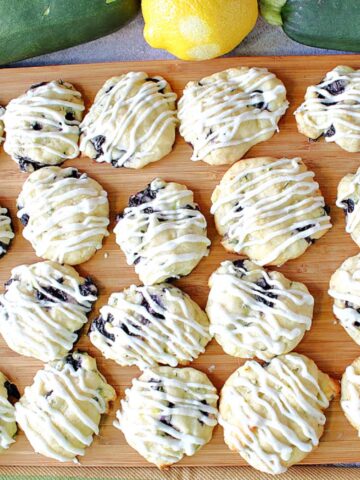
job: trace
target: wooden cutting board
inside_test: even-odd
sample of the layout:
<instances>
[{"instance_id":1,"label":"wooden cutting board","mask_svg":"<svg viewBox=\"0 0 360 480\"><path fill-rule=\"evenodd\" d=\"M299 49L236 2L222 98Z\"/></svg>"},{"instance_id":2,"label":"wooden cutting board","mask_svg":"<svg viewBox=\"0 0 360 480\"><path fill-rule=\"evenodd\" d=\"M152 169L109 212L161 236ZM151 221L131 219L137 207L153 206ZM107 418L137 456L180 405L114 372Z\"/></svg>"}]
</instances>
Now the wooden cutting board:
<instances>
[{"instance_id":1,"label":"wooden cutting board","mask_svg":"<svg viewBox=\"0 0 360 480\"><path fill-rule=\"evenodd\" d=\"M310 247L302 257L289 262L279 270L291 279L304 282L315 297L315 312L312 327L296 350L311 357L321 369L339 379L345 369L360 353L360 349L334 320L331 301L327 294L330 275L347 257L357 254L359 249L345 232L343 214L335 205L337 184L346 173L355 172L360 163L360 154L347 153L334 144L322 142L311 143L297 132L293 111L302 102L307 85L318 83L327 71L342 64L360 68L359 56L354 55L341 56L225 58L199 63L186 63L178 61L113 63L4 69L0 71L0 104L6 105L8 101L24 92L31 84L59 78L73 83L83 93L88 107L106 78L133 70L144 70L150 75L163 74L179 95L187 82L233 66L253 66L266 67L272 71L284 82L288 92L290 107L280 123L280 132L267 142L257 145L247 154L247 158L265 155L277 157L302 157L309 168L314 171L326 201L331 207L331 215L334 226L322 239ZM116 214L126 206L128 197L141 189L156 176L185 184L195 192L195 198L208 220L208 230L212 245L211 254L187 277L176 282L204 308L208 294L207 279L222 260L235 258L222 248L209 211L211 193L228 167L212 167L202 162L191 162L191 148L178 136L173 152L165 158L141 170L119 169L84 158L66 162L66 166L78 167L100 182L109 193L112 231ZM125 389L140 372L135 368L121 367L103 358L83 334L77 346L95 356L100 370L116 389L119 396L110 414L103 418L100 434L81 460L81 464L96 466L133 466L148 465L146 461L127 445L121 432L112 426L114 415ZM0 156L0 204L10 209L15 225L16 237L9 252L0 262L0 286L9 278L11 269L20 264L38 261L30 245L21 235L22 228L16 217L16 199L28 175L19 172L17 165L1 149ZM105 303L110 293L139 282L133 268L128 266L112 234L105 241L102 249L88 262L77 268L82 275L91 275L99 286L101 295L93 314ZM344 417L337 399L328 411L328 419L320 446L303 462L315 464L347 462L357 462L360 458L360 439ZM228 376L244 362L226 355L214 340L193 366L207 373L216 386L220 389ZM0 338L0 369L23 391L24 387L31 384L34 375L41 366L41 362L13 353ZM237 453L231 453L223 442L222 428L217 427L211 442L194 456L183 460L179 465L244 465ZM35 453L21 432L15 444L4 454L0 456L0 465L62 465Z\"/></svg>"}]
</instances>

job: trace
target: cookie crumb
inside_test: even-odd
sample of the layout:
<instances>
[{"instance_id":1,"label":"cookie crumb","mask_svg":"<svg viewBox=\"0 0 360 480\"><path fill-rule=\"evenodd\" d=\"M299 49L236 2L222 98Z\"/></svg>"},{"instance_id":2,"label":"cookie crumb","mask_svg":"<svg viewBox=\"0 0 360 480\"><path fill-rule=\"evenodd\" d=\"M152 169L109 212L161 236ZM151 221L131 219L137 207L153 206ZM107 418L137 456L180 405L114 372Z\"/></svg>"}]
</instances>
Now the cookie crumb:
<instances>
[{"instance_id":1,"label":"cookie crumb","mask_svg":"<svg viewBox=\"0 0 360 480\"><path fill-rule=\"evenodd\" d=\"M106 260L109 256L109 255L106 251L106 253L104 253L104 257Z\"/></svg>"},{"instance_id":2,"label":"cookie crumb","mask_svg":"<svg viewBox=\"0 0 360 480\"><path fill-rule=\"evenodd\" d=\"M213 373L215 371L216 367L215 365L211 365L208 367L208 371L211 373Z\"/></svg>"}]
</instances>

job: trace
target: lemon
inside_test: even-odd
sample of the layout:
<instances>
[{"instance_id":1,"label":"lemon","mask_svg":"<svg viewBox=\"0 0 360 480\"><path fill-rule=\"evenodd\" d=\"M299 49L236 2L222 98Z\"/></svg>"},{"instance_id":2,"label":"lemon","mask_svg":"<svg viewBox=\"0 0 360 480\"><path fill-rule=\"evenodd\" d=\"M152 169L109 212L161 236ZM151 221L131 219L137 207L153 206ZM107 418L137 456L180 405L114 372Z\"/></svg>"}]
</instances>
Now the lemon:
<instances>
[{"instance_id":1,"label":"lemon","mask_svg":"<svg viewBox=\"0 0 360 480\"><path fill-rule=\"evenodd\" d=\"M258 16L258 0L142 0L142 10L145 22L144 35L145 39L152 47L165 49L177 57L184 60L203 60L217 57L226 53L236 47L253 28Z\"/></svg>"}]
</instances>

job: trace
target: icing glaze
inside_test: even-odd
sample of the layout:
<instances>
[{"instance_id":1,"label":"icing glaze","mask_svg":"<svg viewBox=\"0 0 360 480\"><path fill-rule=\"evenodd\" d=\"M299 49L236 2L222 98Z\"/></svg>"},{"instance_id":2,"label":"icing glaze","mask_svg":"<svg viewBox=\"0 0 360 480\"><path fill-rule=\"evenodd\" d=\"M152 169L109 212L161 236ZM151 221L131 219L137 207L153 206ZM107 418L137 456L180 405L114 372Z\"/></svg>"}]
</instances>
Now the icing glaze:
<instances>
[{"instance_id":1,"label":"icing glaze","mask_svg":"<svg viewBox=\"0 0 360 480\"><path fill-rule=\"evenodd\" d=\"M77 456L84 455L86 447L92 443L93 434L99 434L99 425L100 415L107 411L109 398L105 397L105 391L108 396L115 397L115 392L98 371L90 372L96 375L98 384L92 385L88 370L81 368L76 368L68 362L64 366L61 361L47 364L44 369L38 371L31 386L26 387L23 397L15 404L15 413L16 419L36 452L63 462L72 460L77 464Z\"/></svg>"},{"instance_id":2,"label":"icing glaze","mask_svg":"<svg viewBox=\"0 0 360 480\"><path fill-rule=\"evenodd\" d=\"M80 146L81 151L85 151L86 145L101 134L104 138L101 147L101 153L96 156L96 161L110 163L117 167L130 166L134 159L146 162L153 154L160 139L170 126L175 126L177 122L174 106L176 99L176 93L164 90L170 88L167 81L161 77L153 77L149 82L147 73L141 72L130 72L121 77L110 79L108 88L101 89L97 95L94 103L89 112L82 122L80 127L82 132Z\"/></svg>"},{"instance_id":3,"label":"icing glaze","mask_svg":"<svg viewBox=\"0 0 360 480\"><path fill-rule=\"evenodd\" d=\"M64 82L52 81L35 88L31 88L23 95L10 101L3 117L6 133L5 149L7 153L16 155L18 151L18 140L25 144L27 148L35 147L51 155L58 157L63 160L76 158L79 154L78 141L79 131L79 121L74 118L70 120L66 119L66 112L80 112L84 111L84 105L68 99L69 95L81 100L81 93L71 88L71 84ZM40 123L43 128L35 130L32 125Z\"/></svg>"},{"instance_id":4,"label":"icing glaze","mask_svg":"<svg viewBox=\"0 0 360 480\"><path fill-rule=\"evenodd\" d=\"M255 357L265 360L285 352L294 340L301 338L305 330L309 330L311 326L314 300L307 290L299 290L299 284L292 285L289 289L273 275L260 267L247 269L243 267L238 268L234 266L233 262L225 261L218 270L214 272L211 278L211 288L208 302L207 311L211 322L210 331L213 335L218 335L225 349L231 344L237 349L248 351L248 358ZM305 306L306 315L294 310ZM242 310L235 307L239 304L243 305ZM259 278L255 283L254 276Z\"/></svg>"},{"instance_id":5,"label":"icing glaze","mask_svg":"<svg viewBox=\"0 0 360 480\"><path fill-rule=\"evenodd\" d=\"M37 256L43 257L51 247L53 253L51 259L63 263L66 255L86 249L101 249L102 236L108 236L107 227L110 221L106 215L99 215L94 212L100 207L108 208L107 193L88 177L84 172L79 178L71 176L78 171L71 167L61 169L57 167L46 167L29 176L23 187L18 199L18 218L28 217L28 223L23 230L23 236L30 241L36 252Z\"/></svg>"},{"instance_id":6,"label":"icing glaze","mask_svg":"<svg viewBox=\"0 0 360 480\"><path fill-rule=\"evenodd\" d=\"M230 147L253 142L270 132L278 131L277 121L285 112L289 104L285 101L273 111L265 110L255 107L261 102L269 103L278 100L279 96L287 94L284 85L278 82L272 89L265 86L269 81L276 79L275 75L264 68L251 68L245 72L241 71L227 79L221 78L211 81L205 79L200 82L193 82L185 88L183 96L179 101L178 108L178 116L181 121L180 132L185 139L192 138L196 131L196 141L193 145L194 150L191 159L195 161L202 160L215 149ZM239 129L243 127L246 122L257 122L257 129L244 138L237 138ZM261 126L259 121L266 121L266 125ZM258 93L261 88L265 88L263 92ZM212 127L217 127L213 131Z\"/></svg>"},{"instance_id":7,"label":"icing glaze","mask_svg":"<svg viewBox=\"0 0 360 480\"><path fill-rule=\"evenodd\" d=\"M222 215L217 215L217 223L221 226L227 226L227 240L233 243L234 251L238 253L243 252L246 248L264 244L272 239L283 236L282 240L261 260L252 259L256 264L263 265L272 263L290 246L296 242L331 228L330 217L325 213L312 217L314 211L325 206L324 198L318 193L319 185L313 179L315 174L310 171L301 171L301 162L300 158L288 159L284 158L262 165L248 168L242 171L226 184L229 193L225 193L211 206L211 213L216 215L219 209L225 206L229 209ZM260 195L265 190L270 189L279 184L284 185L280 192L274 194ZM297 219L301 216L307 216L309 218ZM289 223L284 227L283 222Z\"/></svg>"},{"instance_id":8,"label":"icing glaze","mask_svg":"<svg viewBox=\"0 0 360 480\"><path fill-rule=\"evenodd\" d=\"M161 370L146 369L146 379L142 377L133 380L132 387L125 392L126 397L121 402L121 409L117 411L114 426L122 430L129 444L151 462L161 465L169 465L180 460L184 454L191 456L208 441L193 432L200 430L191 428L193 422L198 422L201 427L209 427L210 432L217 423L217 410L216 405L218 397L214 386L209 382L195 382L182 379L182 370L177 370L179 375L169 377L161 374Z\"/></svg>"},{"instance_id":9,"label":"icing glaze","mask_svg":"<svg viewBox=\"0 0 360 480\"><path fill-rule=\"evenodd\" d=\"M82 279L78 277L75 271L70 267L65 268L53 262L42 262L30 265L22 265L13 269L11 279L7 286L4 294L0 295L0 331L10 348L22 354L34 356L45 362L58 358L71 349L78 336L77 332L87 321L87 314L98 297L91 291L84 291L79 283Z\"/></svg>"},{"instance_id":10,"label":"icing glaze","mask_svg":"<svg viewBox=\"0 0 360 480\"><path fill-rule=\"evenodd\" d=\"M135 269L143 283L150 284L158 283L168 278L177 276L178 264L189 262L193 269L201 258L209 253L210 240L206 236L206 220L193 200L193 192L184 187L178 188L178 184L167 183L158 178L150 183L151 190L156 196L133 206L126 207L114 230L117 242L123 250L129 265L135 264ZM196 248L191 247L196 244Z\"/></svg>"},{"instance_id":11,"label":"icing glaze","mask_svg":"<svg viewBox=\"0 0 360 480\"><path fill-rule=\"evenodd\" d=\"M176 367L179 362L184 363L190 362L205 351L205 346L211 339L208 328L208 321L205 314L185 293L169 284L162 284L152 287L138 287L133 285L123 292L119 293L114 293L110 296L108 304L100 308L100 317L94 322L90 336L92 343L100 349L106 358L111 358L123 365L136 365L141 369L161 363ZM100 330L96 328L97 322L101 322ZM101 334L101 329L105 334Z\"/></svg>"},{"instance_id":12,"label":"icing glaze","mask_svg":"<svg viewBox=\"0 0 360 480\"><path fill-rule=\"evenodd\" d=\"M326 418L322 411L329 406L329 400L318 382L318 378L313 375L305 361L305 357L295 354L288 354L273 359L270 364L272 369L264 368L255 361L248 361L230 378L232 382L223 387L222 398L226 398L226 402L230 403L234 418L223 418L223 409L221 404L219 423L224 427L225 437L251 465L263 471L274 474L282 473L286 471L284 463L290 461L295 449L308 454L319 442L319 433L315 427L325 425Z\"/></svg>"},{"instance_id":13,"label":"icing glaze","mask_svg":"<svg viewBox=\"0 0 360 480\"><path fill-rule=\"evenodd\" d=\"M327 73L324 79L317 85L308 87L307 94L305 101L293 114L302 113L301 120L308 127L317 130L324 130L325 142L335 142L342 139L360 140L360 71L353 71L347 69L347 67L338 67ZM335 81L341 87L339 91L332 92L329 86L334 85ZM334 128L334 122L336 125L338 128Z\"/></svg>"}]
</instances>

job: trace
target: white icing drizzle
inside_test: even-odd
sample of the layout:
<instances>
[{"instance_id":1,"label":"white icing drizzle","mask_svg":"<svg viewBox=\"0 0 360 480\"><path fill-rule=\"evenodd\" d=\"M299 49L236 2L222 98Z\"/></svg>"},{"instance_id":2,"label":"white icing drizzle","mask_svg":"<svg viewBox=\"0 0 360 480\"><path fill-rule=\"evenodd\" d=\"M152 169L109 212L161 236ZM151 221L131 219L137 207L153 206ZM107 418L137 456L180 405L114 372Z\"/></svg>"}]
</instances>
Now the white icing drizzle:
<instances>
[{"instance_id":1,"label":"white icing drizzle","mask_svg":"<svg viewBox=\"0 0 360 480\"><path fill-rule=\"evenodd\" d=\"M334 124L340 127L330 136L325 136L325 141L330 142L335 142L341 138L354 139L360 139L360 70L356 71L351 71L343 70L344 67L338 67L327 73L324 79L318 85L310 86L307 91L307 97L303 104L293 114L301 113L303 122L309 127L326 132ZM345 88L343 92L335 95L333 95L324 88L336 81L345 83ZM311 97L310 94L316 94Z\"/></svg>"},{"instance_id":2,"label":"white icing drizzle","mask_svg":"<svg viewBox=\"0 0 360 480\"><path fill-rule=\"evenodd\" d=\"M82 295L77 277L72 276L61 270L61 266L51 262L41 262L31 265L21 265L12 270L11 282L7 287L5 292L0 298L0 331L9 346L20 353L35 356L44 362L55 359L71 349L77 338L76 332L87 322L87 313L92 309L92 304L98 298L92 294ZM63 299L52 294L58 290ZM39 295L44 299L38 299Z\"/></svg>"},{"instance_id":3,"label":"white icing drizzle","mask_svg":"<svg viewBox=\"0 0 360 480\"><path fill-rule=\"evenodd\" d=\"M335 316L349 333L355 338L360 335L360 313L356 310L360 309L360 260L358 257L357 264L351 272L341 267L334 274L336 281L331 280L328 294L335 299L333 310ZM343 307L337 304L338 303L343 304Z\"/></svg>"},{"instance_id":4,"label":"white icing drizzle","mask_svg":"<svg viewBox=\"0 0 360 480\"><path fill-rule=\"evenodd\" d=\"M13 405L9 401L6 397L0 394L0 449L7 449L11 444L15 442L15 439L10 435L8 431L7 424L15 424L15 409ZM4 377L1 373L1 377L4 378Z\"/></svg>"},{"instance_id":5,"label":"white icing drizzle","mask_svg":"<svg viewBox=\"0 0 360 480\"><path fill-rule=\"evenodd\" d=\"M10 101L7 107L3 118L7 135L6 137L5 150L10 153L16 155L18 148L18 138L29 147L36 147L63 160L76 158L79 154L78 142L79 128L79 121L75 119L70 121L65 118L66 110L80 112L84 111L84 104L65 99L70 95L81 100L81 93L74 89L70 89L70 84L52 81L36 88L31 88L23 95ZM41 123L45 128L38 130L32 128L33 123ZM64 144L66 149L70 153L64 153ZM76 135L75 139L70 137ZM59 144L53 142L55 139Z\"/></svg>"},{"instance_id":6,"label":"white icing drizzle","mask_svg":"<svg viewBox=\"0 0 360 480\"><path fill-rule=\"evenodd\" d=\"M234 251L238 253L242 252L248 247L263 245L277 237L285 236L271 252L260 260L252 259L256 264L265 265L274 261L293 243L322 231L331 228L330 217L325 213L312 217L314 211L325 206L324 198L317 193L319 186L313 179L314 173L310 171L300 171L302 161L298 158L290 159L283 158L270 163L246 169L242 171L226 184L228 194L224 190L217 202L212 205L211 213L216 214L219 209L228 204L232 207L217 220L221 226L227 225L227 239L234 242ZM279 184L283 184L281 191L275 194L261 195L265 190L270 189ZM247 176L255 176L251 180L247 180ZM299 216L309 217L297 220ZM285 221L288 225L284 226Z\"/></svg>"},{"instance_id":7,"label":"white icing drizzle","mask_svg":"<svg viewBox=\"0 0 360 480\"><path fill-rule=\"evenodd\" d=\"M168 82L161 77L153 77L155 81L146 81L148 75L143 72L130 72L121 77L107 89L103 88L98 94L93 105L81 124L82 134L80 144L80 150L85 151L87 143L100 134L105 137L102 147L103 154L96 157L96 161L111 163L116 160L116 166L124 166L128 162L131 166L132 156L139 160L152 156L153 152L165 131L172 125L177 124L176 113L173 104L178 96L172 92L159 92L168 87ZM144 126L147 122L151 122L144 132ZM125 134L130 138L124 139ZM130 127L130 133L126 132Z\"/></svg>"},{"instance_id":8,"label":"white icing drizzle","mask_svg":"<svg viewBox=\"0 0 360 480\"><path fill-rule=\"evenodd\" d=\"M77 463L76 456L84 455L86 447L92 443L93 434L99 434L99 424L93 419L107 411L108 403L100 392L103 386L112 389L101 375L97 372L102 381L98 388L89 387L86 375L87 371L82 368L75 370L69 363L62 366L58 363L47 364L46 366L35 375L33 384L25 389L24 396L15 406L15 412L16 420L24 431L28 439L35 451L44 455L62 462L72 460ZM57 405L63 401L67 408L62 412ZM77 424L71 422L70 415L76 416ZM67 455L59 453L59 447L65 451ZM72 438L82 445L76 447ZM39 425L45 428L40 434ZM82 432L90 429L88 435ZM45 388L48 394L44 393Z\"/></svg>"},{"instance_id":9,"label":"white icing drizzle","mask_svg":"<svg viewBox=\"0 0 360 480\"><path fill-rule=\"evenodd\" d=\"M356 373L354 366L355 365L351 365L346 368L344 376L347 380L346 389L346 393L347 399L341 399L341 406L344 412L352 421L356 425L360 425L360 375ZM359 435L360 437L360 430Z\"/></svg>"},{"instance_id":10,"label":"white icing drizzle","mask_svg":"<svg viewBox=\"0 0 360 480\"><path fill-rule=\"evenodd\" d=\"M102 189L98 190L88 180L88 176L84 173L78 179L70 176L75 171L72 167L61 169L57 167L46 167L39 171L29 176L18 199L19 210L17 214L18 218L28 214L29 220L23 231L23 236L30 241L35 249L37 256L42 257L51 246L56 255L56 260L62 263L66 254L87 248L100 249L102 245L95 237L99 235L108 237L107 227L109 223L108 217L92 214L100 205L108 205L107 192ZM84 215L85 219L78 220L78 215ZM40 172L42 177L37 178ZM31 197L26 197L31 192Z\"/></svg>"},{"instance_id":11,"label":"white icing drizzle","mask_svg":"<svg viewBox=\"0 0 360 480\"><path fill-rule=\"evenodd\" d=\"M279 96L285 96L286 92L284 85L280 83L268 90L264 84L276 78L274 74L263 68L252 68L245 72L240 71L236 76L232 76L226 80L222 78L214 81L200 81L201 85L194 83L186 87L178 105L178 116L181 122L180 133L187 140L193 139L196 131L196 140L193 145L194 150L191 159L195 161L202 160L215 149L235 146L252 142L260 141L262 136L270 132L278 131L277 121L285 112L289 104L285 99L275 111L262 110L255 105L264 102L269 103L278 100ZM237 138L239 130L245 122L259 122L260 120L267 123L261 127L259 123L255 133L243 138ZM254 91L262 88L266 89L261 93ZM212 127L217 128L213 132Z\"/></svg>"},{"instance_id":12,"label":"white icing drizzle","mask_svg":"<svg viewBox=\"0 0 360 480\"><path fill-rule=\"evenodd\" d=\"M154 287L138 287L133 285L121 293L115 293L110 296L109 303L100 309L100 314L105 323L107 332L115 336L114 340L105 337L96 329L90 333L90 341L100 349L106 358L111 358L121 364L136 365L141 369L161 363L175 367L180 362L190 362L196 358L205 351L205 346L211 339L207 325L203 325L197 321L195 314L201 312L206 319L205 313L197 310L197 305L179 289L168 284L161 284ZM131 297L139 299L139 295L143 299L141 303L136 303Z\"/></svg>"},{"instance_id":13,"label":"white icing drizzle","mask_svg":"<svg viewBox=\"0 0 360 480\"><path fill-rule=\"evenodd\" d=\"M351 182L348 183L342 194L340 187L338 190L338 194L336 202L336 206L346 211L346 232L352 234L360 225L360 203L353 199L354 205L354 210L349 212L347 208L346 204L342 203L346 200L353 198L356 199L358 195L357 191L360 189L360 167L355 174L351 176ZM347 179L347 175L343 180ZM360 111L359 114L360 117Z\"/></svg>"},{"instance_id":14,"label":"white icing drizzle","mask_svg":"<svg viewBox=\"0 0 360 480\"><path fill-rule=\"evenodd\" d=\"M275 358L271 361L272 373L255 361L247 361L244 366L248 371L253 373L256 382L245 376L240 371L232 385L225 385L223 390L227 403L231 402L233 406L232 411L236 413L236 424L232 418L223 419L220 413L219 423L224 427L225 437L235 444L238 451L252 466L258 467L263 471L274 474L286 472L286 466L282 463L289 461L295 448L307 453L311 451L319 442L318 434L310 422L314 422L319 425L325 425L326 418L322 411L329 406L329 401L316 378L312 375L302 357L295 354L289 354ZM295 431L294 426L298 428L305 440ZM263 446L265 442L268 446L265 450Z\"/></svg>"},{"instance_id":15,"label":"white icing drizzle","mask_svg":"<svg viewBox=\"0 0 360 480\"><path fill-rule=\"evenodd\" d=\"M4 242L4 240L8 240L9 241L14 238L14 234L11 228L11 220L8 214L8 210L5 208L1 208L0 206L0 241ZM0 256L6 252L6 248L3 247L0 242L0 255ZM10 230L9 228L10 225Z\"/></svg>"},{"instance_id":16,"label":"white icing drizzle","mask_svg":"<svg viewBox=\"0 0 360 480\"><path fill-rule=\"evenodd\" d=\"M305 306L312 307L315 299L306 291L302 291L295 287L286 289L280 281L273 278L263 269L247 270L241 267L241 274L231 261L224 261L221 266L212 276L212 285L209 297L210 306L207 310L211 321L210 332L223 338L224 344L230 343L249 352L249 357L256 357L263 360L267 360L271 357L284 353L288 343L301 336L304 331L310 329L312 320L311 315L302 315L291 310L291 304L297 307ZM219 302L220 298L235 298L250 310L248 314L230 308L233 302ZM254 281L247 278L254 275L260 275L260 280L265 281L266 289L258 285ZM283 325L284 321L290 323Z\"/></svg>"},{"instance_id":17,"label":"white icing drizzle","mask_svg":"<svg viewBox=\"0 0 360 480\"><path fill-rule=\"evenodd\" d=\"M150 380L134 379L132 383L132 387L125 392L126 398L121 401L121 409L117 411L114 426L122 430L128 442L142 455L151 462L160 465L167 465L177 462L185 455L191 456L207 442L202 437L192 433L186 433L179 428L179 421L175 426L171 424L171 417L180 418L184 421L198 421L204 428L208 427L212 429L217 423L218 412L216 405L218 397L215 387L207 383L198 383L181 380L181 369L176 378L169 378L155 370L148 369L145 376Z\"/></svg>"},{"instance_id":18,"label":"white icing drizzle","mask_svg":"<svg viewBox=\"0 0 360 480\"><path fill-rule=\"evenodd\" d=\"M117 242L124 251L128 265L135 264L135 270L141 277L143 273L150 276L149 281L143 283L156 283L174 275L171 269L174 265L184 262L193 262L195 266L201 258L209 253L210 240L206 236L206 220L193 201L193 194L189 189L175 190L170 188L166 189L167 184L160 179L155 179L150 185L152 189L157 190L156 197L139 205L125 208L123 217L117 224L114 230ZM199 244L200 248L177 254L174 250L184 244ZM187 233L194 230L194 226L200 233ZM168 239L163 240L166 235L174 234ZM162 242L156 243L158 237Z\"/></svg>"}]
</instances>

